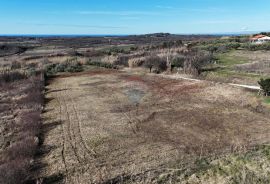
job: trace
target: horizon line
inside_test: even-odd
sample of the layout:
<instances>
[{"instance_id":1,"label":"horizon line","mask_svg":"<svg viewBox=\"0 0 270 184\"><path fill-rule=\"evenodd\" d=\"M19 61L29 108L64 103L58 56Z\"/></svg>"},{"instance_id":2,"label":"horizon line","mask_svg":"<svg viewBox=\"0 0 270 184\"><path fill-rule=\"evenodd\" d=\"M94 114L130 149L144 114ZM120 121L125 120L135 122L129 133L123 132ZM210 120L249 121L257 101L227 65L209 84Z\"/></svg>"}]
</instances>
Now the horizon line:
<instances>
[{"instance_id":1,"label":"horizon line","mask_svg":"<svg viewBox=\"0 0 270 184\"><path fill-rule=\"evenodd\" d=\"M180 35L186 36L191 35L214 35L212 36L221 35L245 35L258 33L265 32L270 32L268 31L244 31L240 32L229 32L205 33L175 33L161 32L151 33L133 34L90 34L61 34L63 33L57 34L59 33L51 34L34 34L30 33L24 34L26 33L20 34L0 34L0 37L10 36L11 37L20 36L25 37L30 36L28 37L42 36L46 37L47 36L51 37L54 36L60 36L58 37L65 36L74 36L78 37L80 36L85 37L90 36L88 37L106 36L110 37L119 36L135 36L146 35L157 34L161 34Z\"/></svg>"}]
</instances>

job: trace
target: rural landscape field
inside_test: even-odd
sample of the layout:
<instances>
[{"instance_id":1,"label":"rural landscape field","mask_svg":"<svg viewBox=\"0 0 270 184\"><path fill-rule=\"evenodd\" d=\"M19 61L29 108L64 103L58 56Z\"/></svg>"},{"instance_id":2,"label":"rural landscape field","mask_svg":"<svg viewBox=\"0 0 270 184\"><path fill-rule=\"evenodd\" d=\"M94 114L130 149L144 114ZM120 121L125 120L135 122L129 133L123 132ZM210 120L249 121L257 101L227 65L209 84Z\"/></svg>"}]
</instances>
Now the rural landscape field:
<instances>
[{"instance_id":1,"label":"rural landscape field","mask_svg":"<svg viewBox=\"0 0 270 184\"><path fill-rule=\"evenodd\" d=\"M270 51L269 0L252 1L242 0L138 0L134 1L118 0L101 0L97 1L75 0L58 1L52 0L7 0L0 3L0 184L270 184Z\"/></svg>"},{"instance_id":2,"label":"rural landscape field","mask_svg":"<svg viewBox=\"0 0 270 184\"><path fill-rule=\"evenodd\" d=\"M1 183L95 183L109 184L114 183L270 183L269 143L270 139L269 108L269 89L259 85L258 81L267 81L270 65L268 43L253 46L249 40L252 35L224 37L216 36L203 36L193 37L165 34L147 35L109 38L111 43L107 43L107 38L93 38L89 37L63 38L54 37L34 39L33 38L1 37L1 154L0 179Z\"/></svg>"}]
</instances>

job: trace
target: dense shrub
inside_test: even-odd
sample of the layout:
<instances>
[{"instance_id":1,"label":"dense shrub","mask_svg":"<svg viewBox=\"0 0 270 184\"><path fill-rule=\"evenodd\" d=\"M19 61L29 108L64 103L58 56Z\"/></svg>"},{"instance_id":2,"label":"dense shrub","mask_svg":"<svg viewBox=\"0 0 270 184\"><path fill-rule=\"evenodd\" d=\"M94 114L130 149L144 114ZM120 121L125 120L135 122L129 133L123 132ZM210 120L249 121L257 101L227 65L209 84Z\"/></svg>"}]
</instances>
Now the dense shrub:
<instances>
[{"instance_id":1,"label":"dense shrub","mask_svg":"<svg viewBox=\"0 0 270 184\"><path fill-rule=\"evenodd\" d=\"M258 44L248 43L243 45L243 48L253 51L262 50L270 50L270 43L268 42L269 43Z\"/></svg>"},{"instance_id":2,"label":"dense shrub","mask_svg":"<svg viewBox=\"0 0 270 184\"><path fill-rule=\"evenodd\" d=\"M265 96L269 96L270 94L270 78L266 79L262 79L258 82L261 87L261 88L263 91Z\"/></svg>"},{"instance_id":3,"label":"dense shrub","mask_svg":"<svg viewBox=\"0 0 270 184\"><path fill-rule=\"evenodd\" d=\"M28 136L24 138L24 139L13 144L5 151L4 156L6 161L11 161L16 159L17 158L22 158L31 159L35 155L37 148L38 145L36 141L35 142L35 138L31 136Z\"/></svg>"},{"instance_id":4,"label":"dense shrub","mask_svg":"<svg viewBox=\"0 0 270 184\"><path fill-rule=\"evenodd\" d=\"M68 63L65 71L69 72L73 72L71 73L75 72L79 72L83 71L83 68L81 63L77 62L72 62Z\"/></svg>"},{"instance_id":5,"label":"dense shrub","mask_svg":"<svg viewBox=\"0 0 270 184\"><path fill-rule=\"evenodd\" d=\"M111 69L117 69L119 68L115 65L108 63L97 61L92 61L90 60L85 63L88 65L89 65L101 67Z\"/></svg>"},{"instance_id":6,"label":"dense shrub","mask_svg":"<svg viewBox=\"0 0 270 184\"><path fill-rule=\"evenodd\" d=\"M13 184L24 183L31 179L32 175L31 171L33 163L33 160L37 152L39 144L39 139L41 127L41 116L43 101L43 91L44 87L43 74L41 71L38 76L32 76L26 80L21 83L14 85L14 89L20 84L25 87L22 88L24 89L12 90L18 94L16 95L22 95L26 97L12 101L16 104L16 108L21 109L22 111L16 115L16 119L14 125L12 122L12 129L14 134L14 139L9 147L4 150L1 154L0 163L0 184ZM25 111L22 109L27 109Z\"/></svg>"},{"instance_id":7,"label":"dense shrub","mask_svg":"<svg viewBox=\"0 0 270 184\"><path fill-rule=\"evenodd\" d=\"M11 63L11 70L20 69L21 67L21 63L17 61L15 61Z\"/></svg>"},{"instance_id":8,"label":"dense shrub","mask_svg":"<svg viewBox=\"0 0 270 184\"><path fill-rule=\"evenodd\" d=\"M15 184L24 183L28 178L30 174L29 172L30 162L29 160L24 159L20 158L16 158L16 159L6 163L0 165L0 184Z\"/></svg>"},{"instance_id":9,"label":"dense shrub","mask_svg":"<svg viewBox=\"0 0 270 184\"><path fill-rule=\"evenodd\" d=\"M199 75L201 74L204 68L205 67L210 64L214 61L213 56L213 55L209 53L205 53L197 51L193 52L192 52L187 55L184 64L184 71L186 74Z\"/></svg>"},{"instance_id":10,"label":"dense shrub","mask_svg":"<svg viewBox=\"0 0 270 184\"><path fill-rule=\"evenodd\" d=\"M132 46L131 48L130 46L130 51L137 51L139 47L137 46Z\"/></svg>"},{"instance_id":11,"label":"dense shrub","mask_svg":"<svg viewBox=\"0 0 270 184\"><path fill-rule=\"evenodd\" d=\"M29 135L33 136L37 136L38 137L40 133L41 126L41 122L40 111L34 111L32 112L28 112L21 115L19 125L20 129L29 136Z\"/></svg>"},{"instance_id":12,"label":"dense shrub","mask_svg":"<svg viewBox=\"0 0 270 184\"><path fill-rule=\"evenodd\" d=\"M157 56L153 55L155 56L150 56L146 57L145 61L143 65L146 68L148 68L150 73L151 73L153 68L155 71L155 73L159 73L165 71L167 68L167 64L166 60L158 56Z\"/></svg>"},{"instance_id":13,"label":"dense shrub","mask_svg":"<svg viewBox=\"0 0 270 184\"><path fill-rule=\"evenodd\" d=\"M79 72L83 71L83 69L82 64L75 59L71 59L73 60L67 60L66 62L62 63L47 65L45 71L46 69L46 74L49 75L53 75L60 72Z\"/></svg>"},{"instance_id":14,"label":"dense shrub","mask_svg":"<svg viewBox=\"0 0 270 184\"><path fill-rule=\"evenodd\" d=\"M222 53L227 52L233 49L237 49L242 46L241 45L241 44L237 42L227 42L223 43L215 43L206 45L202 47L203 49L213 53L214 52L220 52Z\"/></svg>"},{"instance_id":15,"label":"dense shrub","mask_svg":"<svg viewBox=\"0 0 270 184\"><path fill-rule=\"evenodd\" d=\"M80 53L74 49L73 49L69 51L68 54L68 55L76 57L80 57L84 55Z\"/></svg>"},{"instance_id":16,"label":"dense shrub","mask_svg":"<svg viewBox=\"0 0 270 184\"><path fill-rule=\"evenodd\" d=\"M8 83L13 82L19 80L25 79L29 76L25 73L23 73L18 71L6 70L7 71L2 71L0 74L0 85L2 85L4 83Z\"/></svg>"},{"instance_id":17,"label":"dense shrub","mask_svg":"<svg viewBox=\"0 0 270 184\"><path fill-rule=\"evenodd\" d=\"M128 67L129 66L128 62L129 58L128 56L119 56L118 59L113 63L116 65L118 65Z\"/></svg>"},{"instance_id":18,"label":"dense shrub","mask_svg":"<svg viewBox=\"0 0 270 184\"><path fill-rule=\"evenodd\" d=\"M123 55L123 53L128 54L129 54L129 52L124 50L124 49L119 47L113 46L115 47L112 47L107 50L103 51L104 54L109 55L116 55L122 53Z\"/></svg>"},{"instance_id":19,"label":"dense shrub","mask_svg":"<svg viewBox=\"0 0 270 184\"><path fill-rule=\"evenodd\" d=\"M183 68L184 67L185 57L183 56L178 56L174 58L173 59L171 63L173 69L175 67L178 68Z\"/></svg>"},{"instance_id":20,"label":"dense shrub","mask_svg":"<svg viewBox=\"0 0 270 184\"><path fill-rule=\"evenodd\" d=\"M101 51L92 49L91 50L87 50L83 55L86 57L100 57L104 55L105 53Z\"/></svg>"},{"instance_id":21,"label":"dense shrub","mask_svg":"<svg viewBox=\"0 0 270 184\"><path fill-rule=\"evenodd\" d=\"M178 47L183 46L183 41L181 40L177 40L175 41L170 41L164 42L160 45L158 47L163 49L167 48Z\"/></svg>"}]
</instances>

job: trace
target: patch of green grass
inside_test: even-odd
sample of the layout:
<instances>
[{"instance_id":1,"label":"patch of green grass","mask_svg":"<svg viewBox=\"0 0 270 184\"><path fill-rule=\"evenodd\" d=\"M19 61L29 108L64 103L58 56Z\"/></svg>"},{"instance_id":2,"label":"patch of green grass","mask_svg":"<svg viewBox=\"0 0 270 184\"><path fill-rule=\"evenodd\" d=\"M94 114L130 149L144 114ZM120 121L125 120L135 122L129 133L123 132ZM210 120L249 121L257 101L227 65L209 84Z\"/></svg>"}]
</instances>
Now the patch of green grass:
<instances>
[{"instance_id":1,"label":"patch of green grass","mask_svg":"<svg viewBox=\"0 0 270 184\"><path fill-rule=\"evenodd\" d=\"M270 97L267 97L267 99L266 97L264 101L266 104L270 104Z\"/></svg>"},{"instance_id":2,"label":"patch of green grass","mask_svg":"<svg viewBox=\"0 0 270 184\"><path fill-rule=\"evenodd\" d=\"M247 80L253 82L254 84L262 78L263 77L259 74L236 71L235 68L236 65L244 64L249 62L248 58L247 58L240 56L235 56L235 50L227 53L220 53L215 55L216 61L217 61L215 65L211 67L215 68L215 69L204 72L205 75L207 79L212 80L224 81L228 82L232 82L233 79L236 79L245 81Z\"/></svg>"},{"instance_id":3,"label":"patch of green grass","mask_svg":"<svg viewBox=\"0 0 270 184\"><path fill-rule=\"evenodd\" d=\"M233 55L233 53L235 51L231 51L233 52L219 54L216 55L217 60L217 64L223 67L230 68L231 68L236 65L241 64L243 64L248 63L248 59L244 57L236 56Z\"/></svg>"},{"instance_id":4,"label":"patch of green grass","mask_svg":"<svg viewBox=\"0 0 270 184\"><path fill-rule=\"evenodd\" d=\"M216 73L221 76L225 76L229 77L238 78L244 77L245 78L250 78L258 80L262 77L258 74L248 73L242 72L238 72L227 69L220 69L222 70L217 70Z\"/></svg>"},{"instance_id":5,"label":"patch of green grass","mask_svg":"<svg viewBox=\"0 0 270 184\"><path fill-rule=\"evenodd\" d=\"M235 79L246 81L248 80L251 83L255 85L256 83L257 85L257 81L259 81L261 77L259 74L247 73L243 72L239 72L231 70L227 68L219 68L221 69L217 69L217 70L205 73L205 79L210 80L224 82L233 82L234 78Z\"/></svg>"}]
</instances>

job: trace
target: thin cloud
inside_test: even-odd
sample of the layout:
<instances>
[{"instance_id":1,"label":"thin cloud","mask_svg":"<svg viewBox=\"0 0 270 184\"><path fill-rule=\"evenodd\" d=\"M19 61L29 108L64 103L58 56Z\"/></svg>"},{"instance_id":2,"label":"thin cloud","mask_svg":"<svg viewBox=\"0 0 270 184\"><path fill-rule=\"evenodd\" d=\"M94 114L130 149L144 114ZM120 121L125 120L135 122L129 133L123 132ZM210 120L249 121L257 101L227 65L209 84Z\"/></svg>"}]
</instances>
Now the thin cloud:
<instances>
[{"instance_id":1,"label":"thin cloud","mask_svg":"<svg viewBox=\"0 0 270 184\"><path fill-rule=\"evenodd\" d=\"M206 13L212 13L223 12L227 12L223 9L215 8L213 7L201 9L197 8L176 8L172 6L157 5L156 8L161 9L167 10L171 10L173 12L177 11L188 12Z\"/></svg>"},{"instance_id":2,"label":"thin cloud","mask_svg":"<svg viewBox=\"0 0 270 184\"><path fill-rule=\"evenodd\" d=\"M171 9L169 10L173 9L177 9L172 7L173 6L167 6L157 5L156 8L163 9Z\"/></svg>"},{"instance_id":3,"label":"thin cloud","mask_svg":"<svg viewBox=\"0 0 270 184\"><path fill-rule=\"evenodd\" d=\"M73 13L76 13L74 14L87 15L107 15L124 16L141 15L160 15L160 13L158 12L139 11L77 11Z\"/></svg>"},{"instance_id":4,"label":"thin cloud","mask_svg":"<svg viewBox=\"0 0 270 184\"><path fill-rule=\"evenodd\" d=\"M202 20L204 21L200 21L192 22L195 24L227 24L238 23L236 21L228 20Z\"/></svg>"},{"instance_id":5,"label":"thin cloud","mask_svg":"<svg viewBox=\"0 0 270 184\"><path fill-rule=\"evenodd\" d=\"M123 16L125 17L121 17L120 19L125 20L140 20L142 18L138 17L133 17Z\"/></svg>"},{"instance_id":6,"label":"thin cloud","mask_svg":"<svg viewBox=\"0 0 270 184\"><path fill-rule=\"evenodd\" d=\"M248 31L249 29L249 27L245 26L240 29L243 31Z\"/></svg>"},{"instance_id":7,"label":"thin cloud","mask_svg":"<svg viewBox=\"0 0 270 184\"><path fill-rule=\"evenodd\" d=\"M38 23L23 23L21 24L25 24L37 26L48 26L63 27L81 28L87 28L102 29L121 29L126 28L128 27L122 26L111 26L95 25L89 25L73 24L54 24Z\"/></svg>"}]
</instances>

